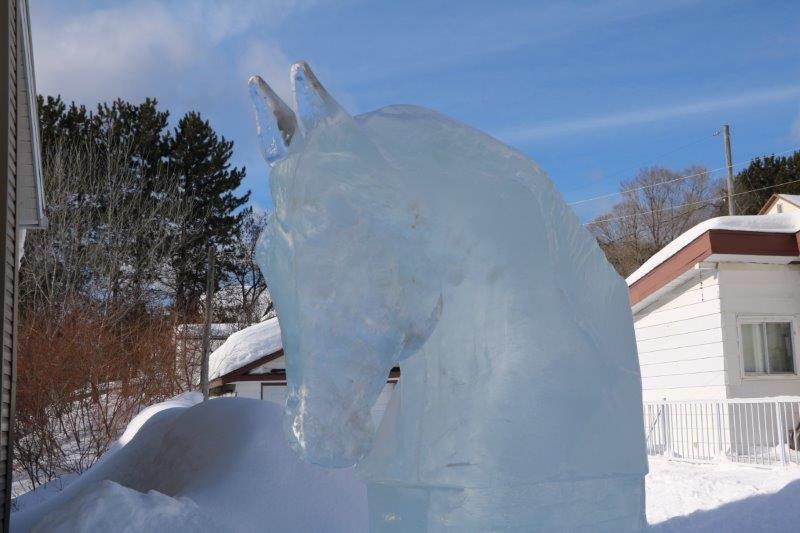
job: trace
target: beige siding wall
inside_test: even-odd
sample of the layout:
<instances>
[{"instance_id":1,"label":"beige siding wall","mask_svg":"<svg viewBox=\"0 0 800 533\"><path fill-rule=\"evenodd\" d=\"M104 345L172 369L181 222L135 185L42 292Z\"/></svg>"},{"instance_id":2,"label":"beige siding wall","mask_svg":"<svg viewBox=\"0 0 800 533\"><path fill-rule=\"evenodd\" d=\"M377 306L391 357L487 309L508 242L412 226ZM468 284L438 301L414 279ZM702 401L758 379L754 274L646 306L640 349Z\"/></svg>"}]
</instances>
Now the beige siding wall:
<instances>
[{"instance_id":1,"label":"beige siding wall","mask_svg":"<svg viewBox=\"0 0 800 533\"><path fill-rule=\"evenodd\" d=\"M680 399L709 399L724 398L726 391L726 374L723 343L724 339L720 309L720 288L716 270L698 270L696 274L682 286L673 290L634 316L634 323L642 380L643 400Z\"/></svg>"},{"instance_id":2,"label":"beige siding wall","mask_svg":"<svg viewBox=\"0 0 800 533\"><path fill-rule=\"evenodd\" d=\"M798 370L798 347L798 321L800 317L800 265L768 265L733 263L719 263L719 274L721 286L721 308L725 339L725 354L728 379L727 395L732 398L777 396L782 395L800 395L800 376L744 376L739 334L739 319L746 317L792 318L794 324L793 329L795 360L795 369Z\"/></svg>"}]
</instances>

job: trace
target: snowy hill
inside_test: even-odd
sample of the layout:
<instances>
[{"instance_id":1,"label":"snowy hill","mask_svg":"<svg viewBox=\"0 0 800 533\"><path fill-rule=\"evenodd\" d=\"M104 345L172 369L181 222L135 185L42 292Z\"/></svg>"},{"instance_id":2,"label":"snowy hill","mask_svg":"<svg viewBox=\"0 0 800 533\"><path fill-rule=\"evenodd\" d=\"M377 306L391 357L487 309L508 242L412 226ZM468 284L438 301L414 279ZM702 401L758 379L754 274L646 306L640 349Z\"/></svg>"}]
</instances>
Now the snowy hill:
<instances>
[{"instance_id":1,"label":"snowy hill","mask_svg":"<svg viewBox=\"0 0 800 533\"><path fill-rule=\"evenodd\" d=\"M96 465L61 492L41 504L28 507L12 515L12 531L242 531L365 531L367 527L366 491L351 469L328 470L300 461L286 443L282 428L282 409L273 403L239 398L222 398L197 404L197 393L149 408L133 420L120 442Z\"/></svg>"}]
</instances>

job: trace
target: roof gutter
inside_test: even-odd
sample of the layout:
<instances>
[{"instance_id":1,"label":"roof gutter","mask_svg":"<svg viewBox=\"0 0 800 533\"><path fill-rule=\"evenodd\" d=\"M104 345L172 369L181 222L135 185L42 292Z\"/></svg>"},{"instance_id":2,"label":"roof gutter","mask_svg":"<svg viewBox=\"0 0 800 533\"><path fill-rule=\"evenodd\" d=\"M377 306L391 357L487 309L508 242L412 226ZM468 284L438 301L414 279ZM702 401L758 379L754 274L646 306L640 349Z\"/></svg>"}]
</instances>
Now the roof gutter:
<instances>
[{"instance_id":1,"label":"roof gutter","mask_svg":"<svg viewBox=\"0 0 800 533\"><path fill-rule=\"evenodd\" d=\"M36 90L30 22L27 0L20 0L19 5L22 52L27 85L28 105L30 110L31 132L31 138L35 183L37 189L36 208L38 223L19 226L31 229L45 229L47 225L47 219L45 211L45 195L42 165L38 107Z\"/></svg>"}]
</instances>

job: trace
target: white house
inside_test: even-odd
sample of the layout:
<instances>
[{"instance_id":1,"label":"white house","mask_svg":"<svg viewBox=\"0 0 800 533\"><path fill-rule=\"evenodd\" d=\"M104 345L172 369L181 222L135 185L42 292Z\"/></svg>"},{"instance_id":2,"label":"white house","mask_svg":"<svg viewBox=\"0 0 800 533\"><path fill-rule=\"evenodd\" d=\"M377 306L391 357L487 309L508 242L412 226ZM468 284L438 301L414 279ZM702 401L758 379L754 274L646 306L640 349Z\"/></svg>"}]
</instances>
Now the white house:
<instances>
[{"instance_id":1,"label":"white house","mask_svg":"<svg viewBox=\"0 0 800 533\"><path fill-rule=\"evenodd\" d=\"M259 399L284 404L286 394L286 379L285 362L279 323L277 318L272 318L243 329L231 335L210 355L209 370L210 390L213 395L230 395ZM387 382L372 411L373 418L377 423L382 417L400 375L399 368L394 368L387 377Z\"/></svg>"},{"instance_id":2,"label":"white house","mask_svg":"<svg viewBox=\"0 0 800 533\"><path fill-rule=\"evenodd\" d=\"M759 212L758 215L769 214L776 214L795 211L800 211L800 195L780 194L777 193L772 195Z\"/></svg>"},{"instance_id":3,"label":"white house","mask_svg":"<svg viewBox=\"0 0 800 533\"><path fill-rule=\"evenodd\" d=\"M699 224L665 247L627 278L630 294L642 379L644 400L724 399L800 395L800 366L798 336L800 314L800 209L781 195L767 207L783 213L749 216L719 217Z\"/></svg>"}]
</instances>

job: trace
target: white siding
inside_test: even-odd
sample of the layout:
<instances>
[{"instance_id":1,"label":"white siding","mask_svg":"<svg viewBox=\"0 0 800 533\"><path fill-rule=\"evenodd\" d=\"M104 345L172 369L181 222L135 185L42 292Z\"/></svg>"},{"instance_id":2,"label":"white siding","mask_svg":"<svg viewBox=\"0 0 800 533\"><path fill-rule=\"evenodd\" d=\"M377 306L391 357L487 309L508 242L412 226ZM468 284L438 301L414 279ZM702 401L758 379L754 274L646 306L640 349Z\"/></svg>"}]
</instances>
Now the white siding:
<instances>
[{"instance_id":1,"label":"white siding","mask_svg":"<svg viewBox=\"0 0 800 533\"><path fill-rule=\"evenodd\" d=\"M785 317L794 319L795 370L798 370L798 321L800 317L800 265L775 265L732 263L720 263L718 268L721 287L721 308L724 331L726 365L728 372L728 398L763 397L786 395L800 395L800 376L743 376L743 365L739 342L738 319L746 316Z\"/></svg>"},{"instance_id":2,"label":"white siding","mask_svg":"<svg viewBox=\"0 0 800 533\"><path fill-rule=\"evenodd\" d=\"M634 316L634 323L642 380L643 400L678 399L713 399L725 397L727 381L724 354L724 338L720 308L720 289L716 270L698 270L696 274L683 285L674 289Z\"/></svg>"},{"instance_id":3,"label":"white siding","mask_svg":"<svg viewBox=\"0 0 800 533\"><path fill-rule=\"evenodd\" d=\"M238 382L234 383L236 396L239 397L261 399L261 382L253 381L246 381L242 382Z\"/></svg>"},{"instance_id":4,"label":"white siding","mask_svg":"<svg viewBox=\"0 0 800 533\"><path fill-rule=\"evenodd\" d=\"M771 207L763 214L775 214L796 211L800 210L800 208L793 203L789 202L784 199L779 197Z\"/></svg>"},{"instance_id":5,"label":"white siding","mask_svg":"<svg viewBox=\"0 0 800 533\"><path fill-rule=\"evenodd\" d=\"M283 405L286 399L286 391L287 389L285 385L269 385L261 383L261 399Z\"/></svg>"}]
</instances>

